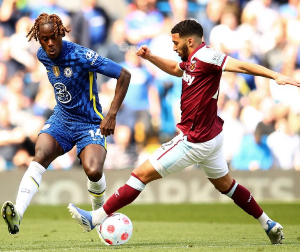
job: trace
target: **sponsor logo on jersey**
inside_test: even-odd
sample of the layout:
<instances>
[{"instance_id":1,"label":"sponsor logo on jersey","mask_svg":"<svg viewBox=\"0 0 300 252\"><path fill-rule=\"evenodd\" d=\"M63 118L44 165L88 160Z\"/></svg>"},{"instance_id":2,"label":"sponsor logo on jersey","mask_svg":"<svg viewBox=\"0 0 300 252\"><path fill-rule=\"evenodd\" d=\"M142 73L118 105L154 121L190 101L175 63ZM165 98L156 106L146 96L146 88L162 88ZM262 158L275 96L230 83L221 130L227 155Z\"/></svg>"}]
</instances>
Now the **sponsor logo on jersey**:
<instances>
[{"instance_id":1,"label":"sponsor logo on jersey","mask_svg":"<svg viewBox=\"0 0 300 252\"><path fill-rule=\"evenodd\" d=\"M86 54L86 59L90 60L91 59L94 57L95 52L91 51L93 50L88 50Z\"/></svg>"},{"instance_id":2,"label":"sponsor logo on jersey","mask_svg":"<svg viewBox=\"0 0 300 252\"><path fill-rule=\"evenodd\" d=\"M51 125L49 124L45 124L42 129L43 130L50 128Z\"/></svg>"},{"instance_id":3,"label":"sponsor logo on jersey","mask_svg":"<svg viewBox=\"0 0 300 252\"><path fill-rule=\"evenodd\" d=\"M72 98L71 94L67 91L67 87L62 83L55 83L54 86L55 94L58 101L62 103L68 103Z\"/></svg>"},{"instance_id":4,"label":"sponsor logo on jersey","mask_svg":"<svg viewBox=\"0 0 300 252\"><path fill-rule=\"evenodd\" d=\"M71 68L70 67L66 67L64 70L64 75L67 77L71 77L73 73Z\"/></svg>"},{"instance_id":5,"label":"sponsor logo on jersey","mask_svg":"<svg viewBox=\"0 0 300 252\"><path fill-rule=\"evenodd\" d=\"M194 61L191 61L190 66L190 71L193 72L195 70L197 61L196 60L192 60Z\"/></svg>"},{"instance_id":6,"label":"sponsor logo on jersey","mask_svg":"<svg viewBox=\"0 0 300 252\"><path fill-rule=\"evenodd\" d=\"M187 75L185 71L184 70L183 77L182 76L183 80L188 84L186 85L191 85L193 81L195 78L195 77L188 74Z\"/></svg>"},{"instance_id":7,"label":"sponsor logo on jersey","mask_svg":"<svg viewBox=\"0 0 300 252\"><path fill-rule=\"evenodd\" d=\"M96 61L99 55L98 55L96 52L93 60L91 64L91 65L95 65L94 64Z\"/></svg>"},{"instance_id":8,"label":"sponsor logo on jersey","mask_svg":"<svg viewBox=\"0 0 300 252\"><path fill-rule=\"evenodd\" d=\"M58 66L53 66L53 72L56 77L59 77L60 73L59 68Z\"/></svg>"}]
</instances>

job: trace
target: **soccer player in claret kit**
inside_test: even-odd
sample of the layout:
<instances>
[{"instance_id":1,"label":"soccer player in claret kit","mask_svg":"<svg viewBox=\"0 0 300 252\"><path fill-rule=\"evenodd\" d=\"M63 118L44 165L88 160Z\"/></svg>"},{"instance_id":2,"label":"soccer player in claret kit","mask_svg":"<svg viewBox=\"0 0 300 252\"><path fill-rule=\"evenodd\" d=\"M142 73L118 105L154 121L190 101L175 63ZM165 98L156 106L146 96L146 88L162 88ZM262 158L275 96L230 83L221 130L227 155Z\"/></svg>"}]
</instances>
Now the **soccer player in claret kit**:
<instances>
[{"instance_id":1,"label":"soccer player in claret kit","mask_svg":"<svg viewBox=\"0 0 300 252\"><path fill-rule=\"evenodd\" d=\"M223 135L222 130L223 120L217 116L217 104L220 79L223 71L237 72L255 75L273 79L280 85L290 84L300 87L298 83L291 78L272 71L259 65L243 62L232 58L207 46L202 42L203 30L201 25L193 20L186 20L178 23L171 29L173 45L173 49L183 60L179 63L153 55L147 46L141 46L135 54L149 61L164 71L175 76L182 77L181 113L181 122L176 125L180 129L181 133L168 143L164 144L153 153L150 158L137 168L135 168L126 184L118 189L116 193L111 196L102 207L95 211L86 211L78 208L71 202L68 207L75 220L87 231L93 230L95 226L100 224L106 217L134 201L149 182L182 170L192 165L197 164L203 169L207 177L216 189L233 200L235 204L257 220L265 231L272 244L281 244L283 237L283 228L279 223L272 220L259 206L250 192L231 177L222 149Z\"/></svg>"},{"instance_id":2,"label":"soccer player in claret kit","mask_svg":"<svg viewBox=\"0 0 300 252\"><path fill-rule=\"evenodd\" d=\"M103 168L106 155L106 137L114 133L116 121L116 115L126 94L130 82L131 74L121 66L89 49L72 42L62 40L68 30L64 27L60 17L54 14L50 15L42 13L36 20L28 35L29 41L33 38L42 44L37 53L38 60L45 66L49 80L54 89L57 104L54 109L53 115L49 118L40 132L35 147L35 155L23 177L20 184L15 205L10 201L5 202L2 207L2 215L7 225L10 234L18 234L20 227L20 222L32 198L38 189L45 171L52 161L59 156L69 151L76 145L77 153L87 177L87 189L91 196L92 208L95 210L103 205L106 183ZM106 116L102 116L102 108L99 102L96 78L97 72L117 80L115 94L109 110Z\"/></svg>"}]
</instances>

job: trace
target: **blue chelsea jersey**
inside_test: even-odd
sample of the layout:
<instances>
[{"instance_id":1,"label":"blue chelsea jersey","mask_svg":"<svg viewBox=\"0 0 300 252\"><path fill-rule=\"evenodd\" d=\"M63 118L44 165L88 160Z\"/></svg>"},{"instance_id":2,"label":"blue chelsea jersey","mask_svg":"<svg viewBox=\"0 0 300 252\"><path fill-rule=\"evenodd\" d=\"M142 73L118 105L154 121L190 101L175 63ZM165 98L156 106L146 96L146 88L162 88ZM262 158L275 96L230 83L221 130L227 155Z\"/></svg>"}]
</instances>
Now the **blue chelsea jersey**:
<instances>
[{"instance_id":1,"label":"blue chelsea jersey","mask_svg":"<svg viewBox=\"0 0 300 252\"><path fill-rule=\"evenodd\" d=\"M122 67L109 59L101 56L89 49L72 42L64 41L62 51L56 59L50 59L42 48L39 48L37 55L38 59L43 63L46 68L49 80L54 89L55 96L57 103L54 109L54 113L62 117L63 120L74 121L83 121L93 123L93 122L98 123L103 119L102 108L99 102L96 78L96 72L112 78L119 78Z\"/></svg>"}]
</instances>

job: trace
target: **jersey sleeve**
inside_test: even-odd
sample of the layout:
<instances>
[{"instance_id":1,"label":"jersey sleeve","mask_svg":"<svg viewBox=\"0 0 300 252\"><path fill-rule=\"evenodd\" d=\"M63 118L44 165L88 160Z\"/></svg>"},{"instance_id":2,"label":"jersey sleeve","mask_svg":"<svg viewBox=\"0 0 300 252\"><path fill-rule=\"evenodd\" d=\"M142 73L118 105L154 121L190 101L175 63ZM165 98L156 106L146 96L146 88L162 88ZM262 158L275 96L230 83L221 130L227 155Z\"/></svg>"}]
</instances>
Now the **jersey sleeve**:
<instances>
[{"instance_id":1,"label":"jersey sleeve","mask_svg":"<svg viewBox=\"0 0 300 252\"><path fill-rule=\"evenodd\" d=\"M178 65L181 70L184 71L185 69L185 62L180 62Z\"/></svg>"},{"instance_id":2,"label":"jersey sleeve","mask_svg":"<svg viewBox=\"0 0 300 252\"><path fill-rule=\"evenodd\" d=\"M195 57L196 58L200 61L200 68L206 73L213 73L221 71L224 71L227 60L227 55L221 52L215 50L211 48L206 48L208 49L201 51L200 49L199 54L196 54Z\"/></svg>"},{"instance_id":3,"label":"jersey sleeve","mask_svg":"<svg viewBox=\"0 0 300 252\"><path fill-rule=\"evenodd\" d=\"M78 62L77 62L82 68L83 69L92 72L96 72L104 75L111 78L115 78L118 79L120 75L122 68L123 67L113 61L105 57L100 56L99 54L94 51L87 48L83 48L83 49L78 52L77 51Z\"/></svg>"}]
</instances>

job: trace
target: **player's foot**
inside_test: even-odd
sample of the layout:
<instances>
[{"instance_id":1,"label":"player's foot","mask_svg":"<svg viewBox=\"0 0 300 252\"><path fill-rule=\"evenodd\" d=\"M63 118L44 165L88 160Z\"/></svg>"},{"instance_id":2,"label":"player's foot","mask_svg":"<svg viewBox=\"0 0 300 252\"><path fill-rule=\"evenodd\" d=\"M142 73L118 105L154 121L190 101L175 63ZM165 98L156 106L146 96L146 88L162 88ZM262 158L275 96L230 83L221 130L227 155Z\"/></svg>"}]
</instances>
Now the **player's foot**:
<instances>
[{"instance_id":1,"label":"player's foot","mask_svg":"<svg viewBox=\"0 0 300 252\"><path fill-rule=\"evenodd\" d=\"M76 222L80 225L84 232L89 232L95 228L95 227L92 223L92 213L88 211L83 210L75 206L74 204L70 203L68 207L69 211L71 214L72 218L74 218Z\"/></svg>"},{"instance_id":2,"label":"player's foot","mask_svg":"<svg viewBox=\"0 0 300 252\"><path fill-rule=\"evenodd\" d=\"M100 226L96 228L98 235L102 243L108 246L112 244L107 243L103 237L102 236L100 231L101 225Z\"/></svg>"},{"instance_id":3,"label":"player's foot","mask_svg":"<svg viewBox=\"0 0 300 252\"><path fill-rule=\"evenodd\" d=\"M8 227L8 230L10 234L17 234L19 233L20 225L20 216L18 212L16 210L12 202L8 201L6 201L3 205L1 210L2 216L6 223Z\"/></svg>"},{"instance_id":4,"label":"player's foot","mask_svg":"<svg viewBox=\"0 0 300 252\"><path fill-rule=\"evenodd\" d=\"M274 221L270 220L269 219L267 223L268 227L268 230L267 228L266 232L272 244L282 244L282 239L284 239L283 232L283 227L278 223Z\"/></svg>"}]
</instances>

